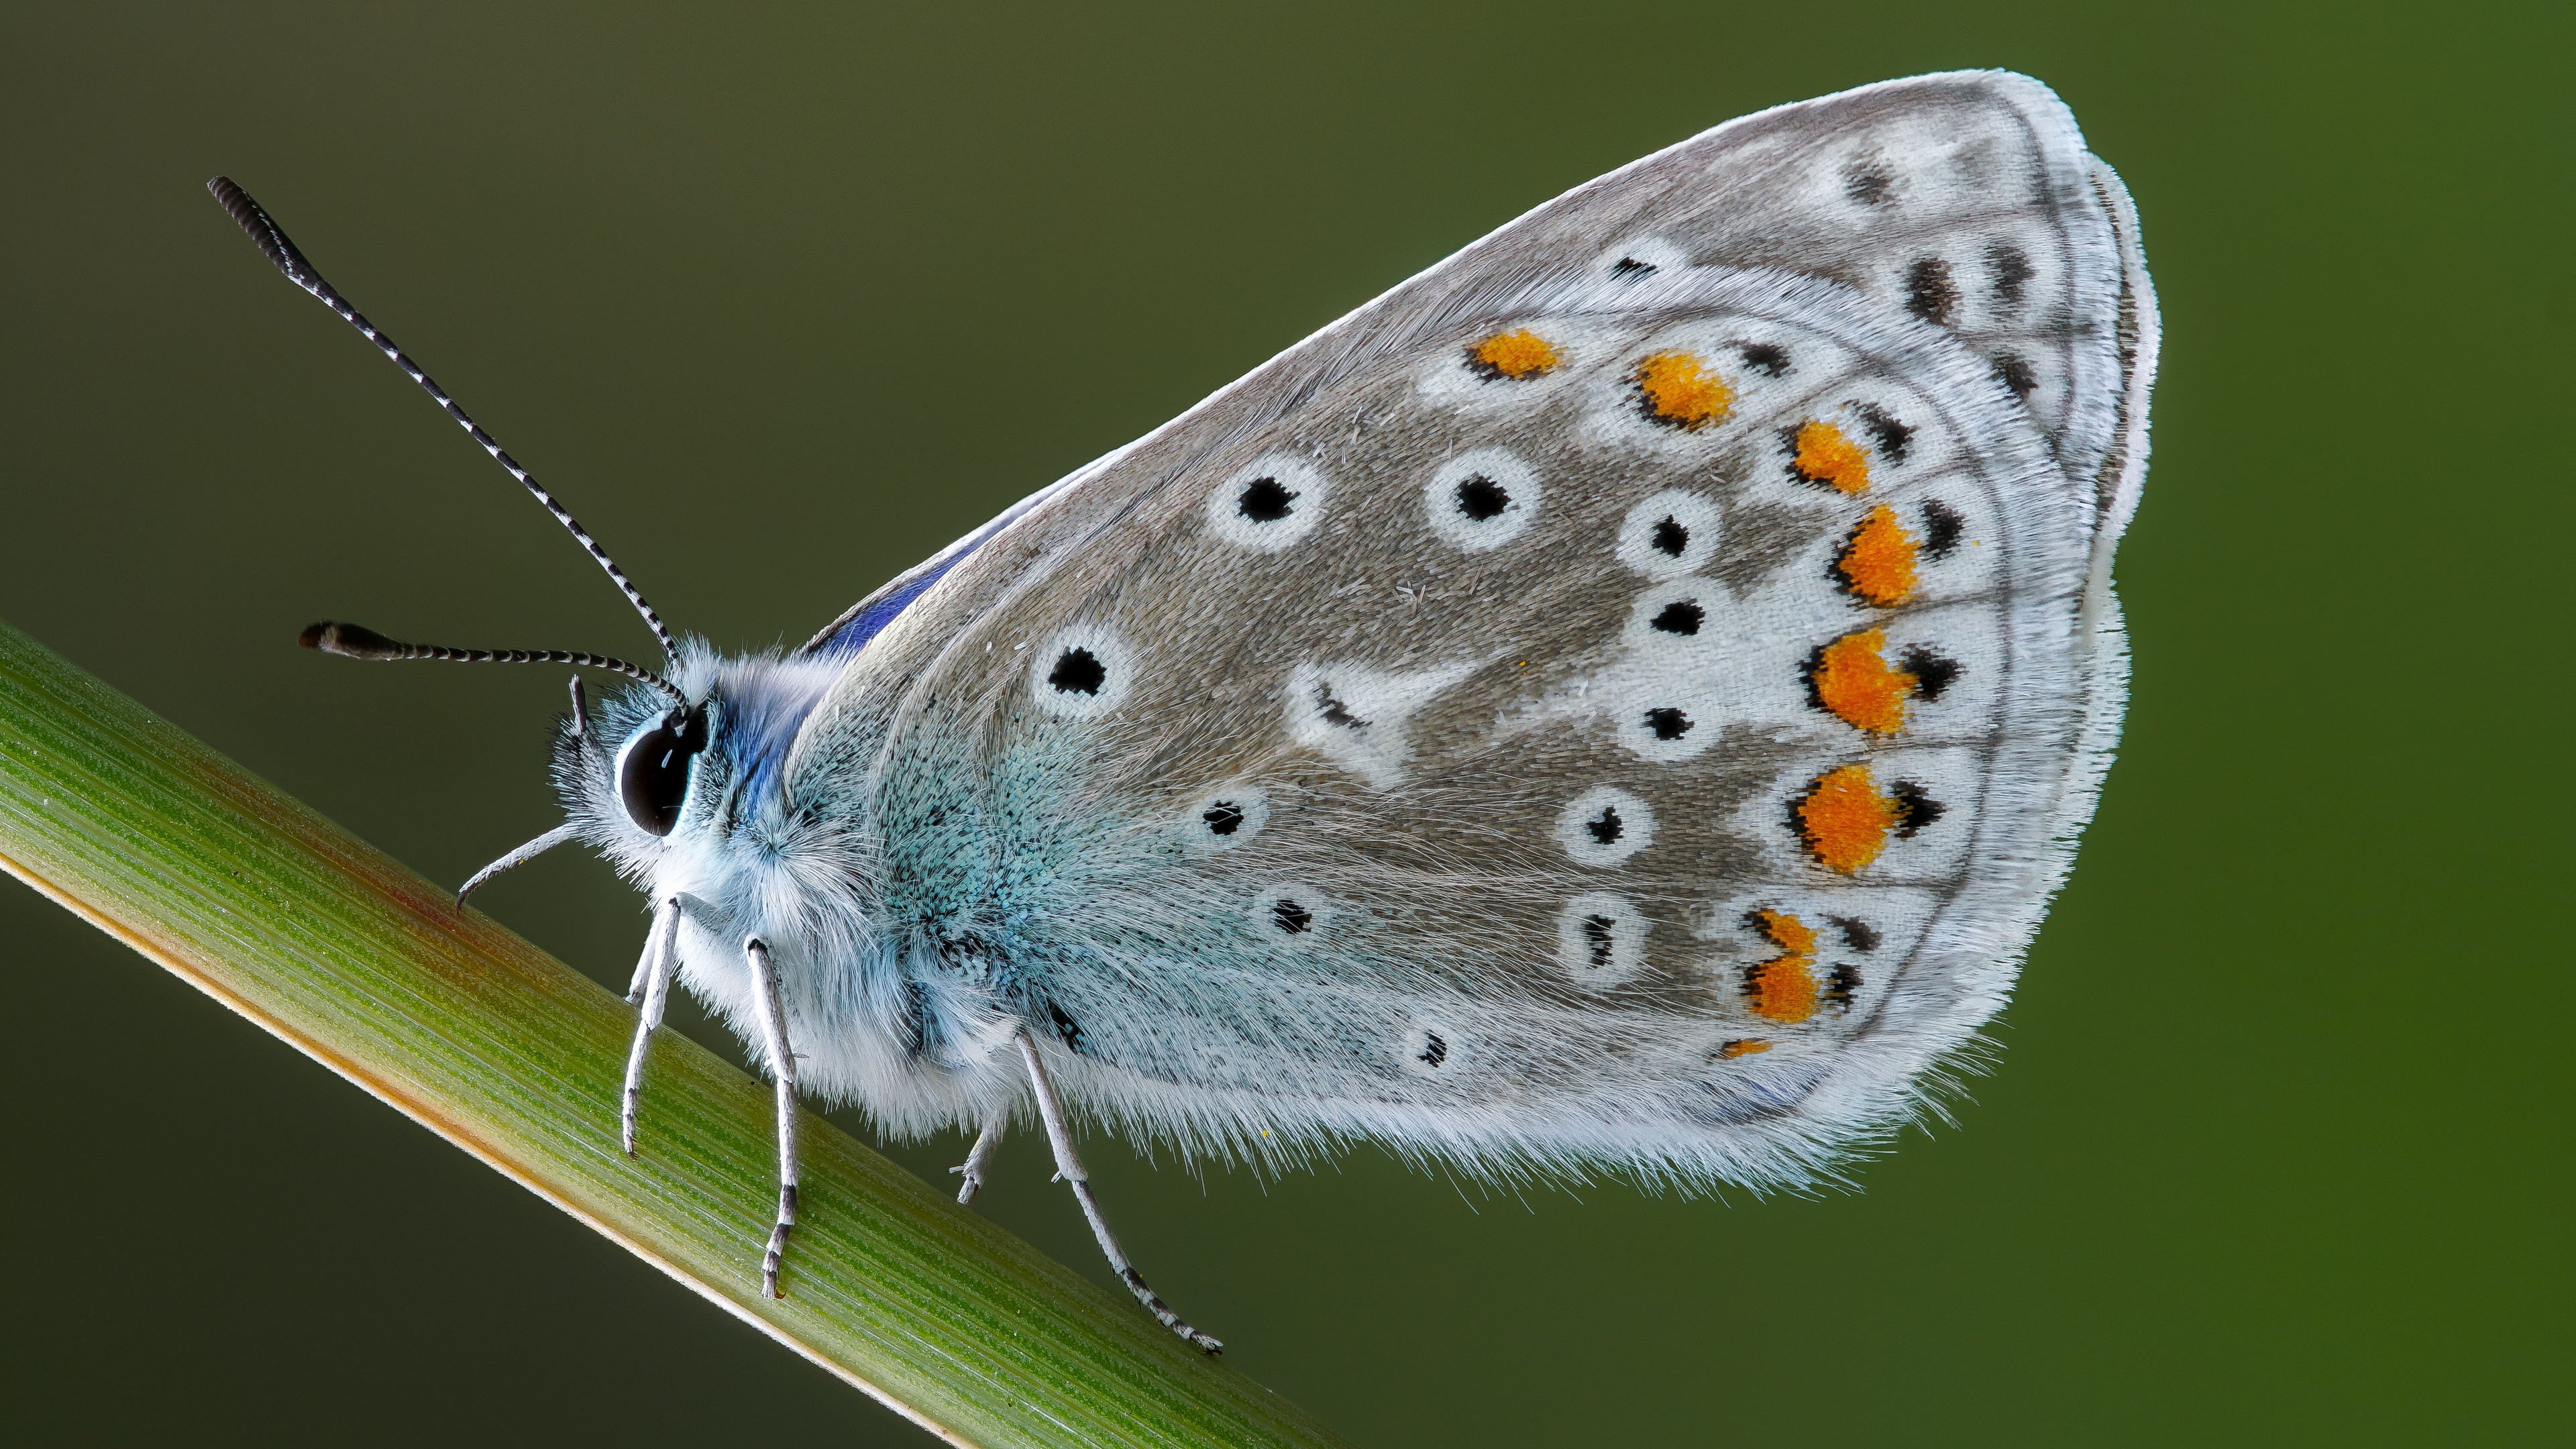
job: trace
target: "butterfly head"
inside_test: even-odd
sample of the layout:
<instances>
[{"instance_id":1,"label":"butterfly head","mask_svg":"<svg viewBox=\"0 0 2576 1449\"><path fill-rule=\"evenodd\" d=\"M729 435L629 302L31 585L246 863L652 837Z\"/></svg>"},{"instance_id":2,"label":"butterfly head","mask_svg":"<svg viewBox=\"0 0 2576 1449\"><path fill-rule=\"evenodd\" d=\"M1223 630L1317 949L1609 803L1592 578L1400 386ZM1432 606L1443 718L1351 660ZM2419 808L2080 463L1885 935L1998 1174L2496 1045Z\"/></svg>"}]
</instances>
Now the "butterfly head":
<instances>
[{"instance_id":1,"label":"butterfly head","mask_svg":"<svg viewBox=\"0 0 2576 1449\"><path fill-rule=\"evenodd\" d=\"M733 704L725 687L725 662L691 641L668 676L668 689L656 682L608 691L594 702L577 677L571 684L571 708L557 719L552 746L552 779L571 823L581 836L625 864L644 864L709 825L718 811L731 768Z\"/></svg>"},{"instance_id":2,"label":"butterfly head","mask_svg":"<svg viewBox=\"0 0 2576 1449\"><path fill-rule=\"evenodd\" d=\"M553 745L553 778L570 820L547 844L583 838L635 873L649 872L672 840L711 820L743 774L729 722L741 714L736 697L746 678L757 681L779 670L775 660L723 660L694 639L677 649L667 675L609 656L558 650L480 650L401 642L348 622L326 621L307 628L299 642L320 652L375 661L440 660L453 662L560 663L623 674L635 684L606 696L594 707L578 676L572 680L569 712L558 719ZM496 870L529 858L524 846L496 864ZM748 692L764 697L778 692L755 686ZM772 708L752 711L755 718L776 713Z\"/></svg>"},{"instance_id":3,"label":"butterfly head","mask_svg":"<svg viewBox=\"0 0 2576 1449\"><path fill-rule=\"evenodd\" d=\"M666 681L616 690L593 703L576 680L570 710L558 719L552 750L552 777L573 831L633 876L659 875L679 855L726 852L743 832L772 839L797 815L779 791L782 769L799 727L838 671L827 663L796 656L726 656L688 639Z\"/></svg>"}]
</instances>

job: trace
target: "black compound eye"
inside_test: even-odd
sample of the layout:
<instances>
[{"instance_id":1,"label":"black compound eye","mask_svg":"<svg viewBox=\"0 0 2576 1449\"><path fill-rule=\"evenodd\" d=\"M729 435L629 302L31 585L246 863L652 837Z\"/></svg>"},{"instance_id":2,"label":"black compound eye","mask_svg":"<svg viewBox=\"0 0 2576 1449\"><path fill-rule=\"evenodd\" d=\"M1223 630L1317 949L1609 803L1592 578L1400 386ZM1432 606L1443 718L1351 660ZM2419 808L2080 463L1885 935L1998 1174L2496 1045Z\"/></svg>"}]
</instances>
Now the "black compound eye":
<instances>
[{"instance_id":1,"label":"black compound eye","mask_svg":"<svg viewBox=\"0 0 2576 1449\"><path fill-rule=\"evenodd\" d=\"M633 823L656 836L668 836L677 825L686 799L694 757L705 748L706 734L703 712L695 710L673 710L653 725L632 736L621 749L615 766L619 798Z\"/></svg>"}]
</instances>

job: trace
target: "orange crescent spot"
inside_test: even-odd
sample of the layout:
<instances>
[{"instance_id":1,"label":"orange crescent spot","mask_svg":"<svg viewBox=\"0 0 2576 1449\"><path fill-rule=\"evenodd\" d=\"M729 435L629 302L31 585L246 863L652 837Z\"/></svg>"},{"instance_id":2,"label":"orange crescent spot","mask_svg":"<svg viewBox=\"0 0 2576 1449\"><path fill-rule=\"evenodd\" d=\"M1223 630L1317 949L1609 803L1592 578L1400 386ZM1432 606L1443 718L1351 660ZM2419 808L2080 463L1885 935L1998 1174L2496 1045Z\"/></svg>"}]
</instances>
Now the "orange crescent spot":
<instances>
[{"instance_id":1,"label":"orange crescent spot","mask_svg":"<svg viewBox=\"0 0 2576 1449\"><path fill-rule=\"evenodd\" d=\"M1856 528L1835 566L1851 593L1868 602L1885 608L1900 605L1911 597L1917 584L1918 541L1903 527L1893 509L1884 505L1874 508Z\"/></svg>"},{"instance_id":2,"label":"orange crescent spot","mask_svg":"<svg viewBox=\"0 0 2576 1449\"><path fill-rule=\"evenodd\" d=\"M1895 734L1904 724L1906 704L1921 683L1915 674L1889 667L1883 655L1886 640L1884 630L1873 628L1846 635L1818 651L1808 677L1818 702L1837 716L1855 727L1885 735Z\"/></svg>"},{"instance_id":3,"label":"orange crescent spot","mask_svg":"<svg viewBox=\"0 0 2576 1449\"><path fill-rule=\"evenodd\" d=\"M1761 1039L1740 1039L1723 1043L1719 1050L1719 1057L1730 1060L1771 1050L1771 1043Z\"/></svg>"},{"instance_id":4,"label":"orange crescent spot","mask_svg":"<svg viewBox=\"0 0 2576 1449\"><path fill-rule=\"evenodd\" d=\"M1636 365L1635 380L1641 402L1650 420L1692 431L1723 419L1731 409L1733 390L1715 370L1690 353L1672 352L1649 356Z\"/></svg>"},{"instance_id":5,"label":"orange crescent spot","mask_svg":"<svg viewBox=\"0 0 2576 1449\"><path fill-rule=\"evenodd\" d=\"M1545 374L1560 364L1561 354L1553 344L1529 330L1520 329L1491 335L1470 346L1467 351L1469 366L1491 380L1524 380Z\"/></svg>"},{"instance_id":6,"label":"orange crescent spot","mask_svg":"<svg viewBox=\"0 0 2576 1449\"><path fill-rule=\"evenodd\" d=\"M1801 425L1795 436L1794 470L1807 481L1829 485L1848 495L1857 495L1869 487L1868 453L1832 423L1812 420Z\"/></svg>"},{"instance_id":7,"label":"orange crescent spot","mask_svg":"<svg viewBox=\"0 0 2576 1449\"><path fill-rule=\"evenodd\" d=\"M1848 875L1866 866L1882 851L1898 819L1898 802L1878 791L1866 765L1848 765L1819 776L1792 810L1810 853L1824 866Z\"/></svg>"},{"instance_id":8,"label":"orange crescent spot","mask_svg":"<svg viewBox=\"0 0 2576 1449\"><path fill-rule=\"evenodd\" d=\"M1817 934L1794 914L1764 908L1754 914L1765 935L1791 955L1812 956Z\"/></svg>"},{"instance_id":9,"label":"orange crescent spot","mask_svg":"<svg viewBox=\"0 0 2576 1449\"><path fill-rule=\"evenodd\" d=\"M1760 1017L1784 1024L1803 1022L1815 1013L1819 989L1811 966L1816 933L1793 914L1767 909L1755 913L1755 919L1785 954L1747 969L1744 988L1752 1001L1751 1010Z\"/></svg>"}]
</instances>

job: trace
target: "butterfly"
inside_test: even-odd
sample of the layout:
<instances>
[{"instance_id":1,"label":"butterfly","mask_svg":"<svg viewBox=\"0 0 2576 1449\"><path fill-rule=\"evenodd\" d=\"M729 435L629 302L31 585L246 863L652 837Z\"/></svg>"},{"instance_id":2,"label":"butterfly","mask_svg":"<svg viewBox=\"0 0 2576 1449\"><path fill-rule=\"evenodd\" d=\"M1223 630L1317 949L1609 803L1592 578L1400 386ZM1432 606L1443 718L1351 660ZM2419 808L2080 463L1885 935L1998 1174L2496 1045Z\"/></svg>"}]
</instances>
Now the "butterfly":
<instances>
[{"instance_id":1,"label":"butterfly","mask_svg":"<svg viewBox=\"0 0 2576 1449\"><path fill-rule=\"evenodd\" d=\"M2125 704L2126 649L2109 566L2142 487L2158 321L2130 199L2047 87L2009 72L1958 72L1889 82L1732 121L1551 200L1315 334L1155 432L1059 481L864 599L793 652L734 656L674 635L574 518L326 281L240 187L209 186L275 265L370 337L573 532L661 641L662 669L586 653L417 646L330 621L303 642L355 658L569 663L627 677L593 708L577 678L551 752L567 822L492 863L459 894L559 843L585 842L650 896L621 1136L635 1151L648 1045L676 981L741 1033L776 1081L781 1189L762 1281L776 1295L797 1207L797 1094L860 1105L891 1135L974 1131L959 1198L971 1202L1005 1130L1035 1119L1116 1272L1163 1323L1211 1353L1221 1347L1148 1289L1103 1219L1074 1145L1074 1117L1193 1156L1287 1166L1362 1140L1487 1180L1611 1173L1683 1188L1809 1184L1931 1107L1999 1007L2092 809Z\"/></svg>"}]
</instances>

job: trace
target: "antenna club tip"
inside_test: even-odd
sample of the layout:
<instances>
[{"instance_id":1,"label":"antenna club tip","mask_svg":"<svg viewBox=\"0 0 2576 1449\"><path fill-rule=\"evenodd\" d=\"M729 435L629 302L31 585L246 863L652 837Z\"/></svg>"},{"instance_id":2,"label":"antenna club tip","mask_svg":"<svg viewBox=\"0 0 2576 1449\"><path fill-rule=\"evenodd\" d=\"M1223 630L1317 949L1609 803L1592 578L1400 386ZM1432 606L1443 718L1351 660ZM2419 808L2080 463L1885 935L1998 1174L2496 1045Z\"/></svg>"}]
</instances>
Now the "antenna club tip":
<instances>
[{"instance_id":1,"label":"antenna club tip","mask_svg":"<svg viewBox=\"0 0 2576 1449\"><path fill-rule=\"evenodd\" d=\"M236 222L248 229L253 229L259 220L258 208L245 191L227 175L216 175L206 183L207 192Z\"/></svg>"},{"instance_id":2,"label":"antenna club tip","mask_svg":"<svg viewBox=\"0 0 2576 1449\"><path fill-rule=\"evenodd\" d=\"M350 658L377 660L401 658L401 648L391 640L361 626L343 622L326 620L310 625L299 635L298 642L301 647Z\"/></svg>"}]
</instances>

